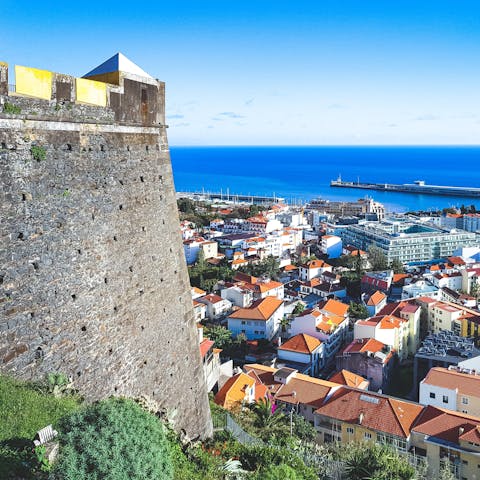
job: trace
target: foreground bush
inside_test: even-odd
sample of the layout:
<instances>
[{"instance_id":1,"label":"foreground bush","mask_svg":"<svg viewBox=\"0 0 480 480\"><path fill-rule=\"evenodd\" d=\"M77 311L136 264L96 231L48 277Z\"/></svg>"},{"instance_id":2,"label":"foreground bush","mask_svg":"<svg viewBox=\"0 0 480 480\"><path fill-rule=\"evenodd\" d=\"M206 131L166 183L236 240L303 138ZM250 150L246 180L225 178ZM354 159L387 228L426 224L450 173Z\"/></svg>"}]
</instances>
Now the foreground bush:
<instances>
[{"instance_id":1,"label":"foreground bush","mask_svg":"<svg viewBox=\"0 0 480 480\"><path fill-rule=\"evenodd\" d=\"M173 470L170 454L170 448L162 425L156 417L146 412L132 400L112 398L89 406L66 417L60 424L60 457L55 466L54 478L64 480L167 480L173 478Z\"/></svg>"}]
</instances>

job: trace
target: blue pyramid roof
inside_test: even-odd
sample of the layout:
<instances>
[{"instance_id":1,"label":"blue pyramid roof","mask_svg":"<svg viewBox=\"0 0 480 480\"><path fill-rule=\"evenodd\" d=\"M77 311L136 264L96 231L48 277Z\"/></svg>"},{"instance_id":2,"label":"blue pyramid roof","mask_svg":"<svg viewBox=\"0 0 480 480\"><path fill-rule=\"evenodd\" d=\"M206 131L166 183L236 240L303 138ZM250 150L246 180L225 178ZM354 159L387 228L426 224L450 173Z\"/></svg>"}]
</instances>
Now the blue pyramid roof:
<instances>
[{"instance_id":1,"label":"blue pyramid roof","mask_svg":"<svg viewBox=\"0 0 480 480\"><path fill-rule=\"evenodd\" d=\"M128 73L136 75L147 78L153 79L153 77L143 70L130 60L121 53L117 53L107 60L83 76L87 77L120 71L121 72Z\"/></svg>"}]
</instances>

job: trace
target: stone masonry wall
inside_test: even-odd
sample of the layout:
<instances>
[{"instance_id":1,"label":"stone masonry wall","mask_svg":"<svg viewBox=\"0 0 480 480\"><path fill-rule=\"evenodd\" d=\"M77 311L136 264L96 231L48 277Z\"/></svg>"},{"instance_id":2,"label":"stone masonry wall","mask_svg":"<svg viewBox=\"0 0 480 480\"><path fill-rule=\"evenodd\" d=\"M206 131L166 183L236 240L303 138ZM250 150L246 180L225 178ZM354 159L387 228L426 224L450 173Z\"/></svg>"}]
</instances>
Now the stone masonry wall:
<instances>
[{"instance_id":1,"label":"stone masonry wall","mask_svg":"<svg viewBox=\"0 0 480 480\"><path fill-rule=\"evenodd\" d=\"M6 101L22 107L22 113L15 115L0 113L0 371L26 379L38 379L50 372L64 372L74 379L75 385L89 401L111 395L150 396L165 408L178 429L183 429L190 437L207 436L211 433L211 423L185 262L178 227L179 223L165 127L117 126L109 109L31 100L0 96L0 104ZM34 159L32 145L45 150L45 159Z\"/></svg>"}]
</instances>

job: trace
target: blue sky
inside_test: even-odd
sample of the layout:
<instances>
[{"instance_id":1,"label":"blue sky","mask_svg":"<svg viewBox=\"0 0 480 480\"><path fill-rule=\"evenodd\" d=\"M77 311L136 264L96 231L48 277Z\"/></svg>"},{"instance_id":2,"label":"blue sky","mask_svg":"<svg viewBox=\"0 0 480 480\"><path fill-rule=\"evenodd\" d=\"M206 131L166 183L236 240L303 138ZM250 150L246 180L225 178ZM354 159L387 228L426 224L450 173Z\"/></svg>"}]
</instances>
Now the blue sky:
<instances>
[{"instance_id":1,"label":"blue sky","mask_svg":"<svg viewBox=\"0 0 480 480\"><path fill-rule=\"evenodd\" d=\"M480 1L329 0L311 1L160 1L124 2L120 1L42 2L1 0L0 23L0 60L82 76L119 50L152 75L166 82L170 145L288 145L439 144L478 144L480 137Z\"/></svg>"}]
</instances>

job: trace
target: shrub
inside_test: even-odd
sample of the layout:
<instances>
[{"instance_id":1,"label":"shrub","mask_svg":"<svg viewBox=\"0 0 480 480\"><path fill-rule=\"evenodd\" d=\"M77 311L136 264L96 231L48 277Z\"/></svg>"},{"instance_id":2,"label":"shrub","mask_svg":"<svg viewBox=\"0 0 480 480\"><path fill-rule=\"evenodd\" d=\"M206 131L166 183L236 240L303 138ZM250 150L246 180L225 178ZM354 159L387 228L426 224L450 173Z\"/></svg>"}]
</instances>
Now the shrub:
<instances>
[{"instance_id":1,"label":"shrub","mask_svg":"<svg viewBox=\"0 0 480 480\"><path fill-rule=\"evenodd\" d=\"M8 102L6 102L3 107L3 112L9 114L20 114L21 112L21 108L15 105Z\"/></svg>"},{"instance_id":2,"label":"shrub","mask_svg":"<svg viewBox=\"0 0 480 480\"><path fill-rule=\"evenodd\" d=\"M104 480L144 480L173 479L173 470L169 444L162 425L156 417L145 411L132 400L112 398L86 407L65 418L60 425L60 456L54 470L54 478L65 480L95 480L100 478Z\"/></svg>"},{"instance_id":3,"label":"shrub","mask_svg":"<svg viewBox=\"0 0 480 480\"><path fill-rule=\"evenodd\" d=\"M299 476L293 468L287 465L284 464L280 465L271 465L264 469L259 472L256 477L259 480L276 480L280 479L285 480L303 480L304 477Z\"/></svg>"},{"instance_id":4,"label":"shrub","mask_svg":"<svg viewBox=\"0 0 480 480\"><path fill-rule=\"evenodd\" d=\"M33 145L30 150L31 153L34 160L39 161L44 161L46 158L46 152L45 148L39 146Z\"/></svg>"}]
</instances>

